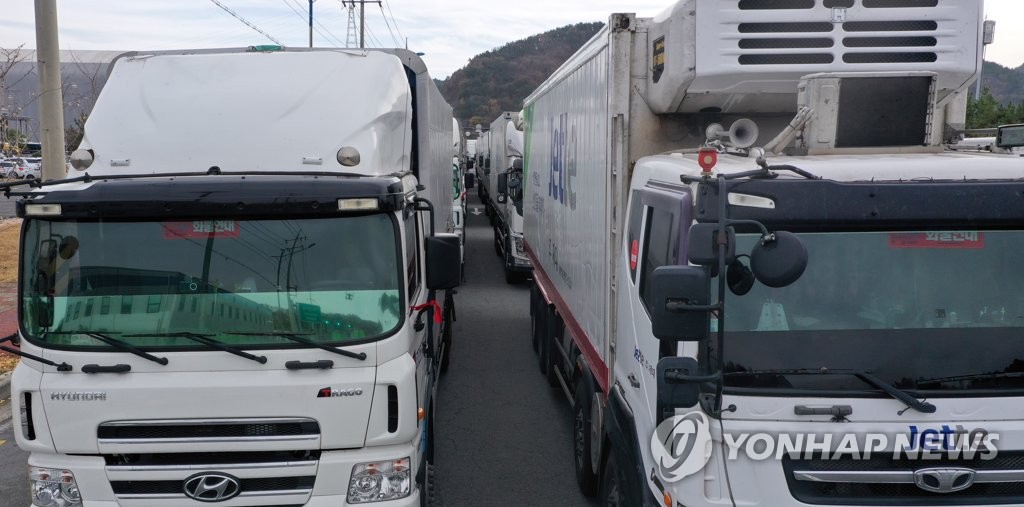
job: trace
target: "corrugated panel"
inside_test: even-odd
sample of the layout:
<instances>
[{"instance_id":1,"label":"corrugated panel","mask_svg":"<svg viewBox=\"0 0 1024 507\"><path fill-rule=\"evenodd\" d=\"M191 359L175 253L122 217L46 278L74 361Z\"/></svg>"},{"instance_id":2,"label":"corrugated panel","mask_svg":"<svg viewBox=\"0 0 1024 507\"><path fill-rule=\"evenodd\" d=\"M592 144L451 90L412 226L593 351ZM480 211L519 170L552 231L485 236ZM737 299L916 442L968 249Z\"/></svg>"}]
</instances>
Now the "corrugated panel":
<instances>
[{"instance_id":1,"label":"corrugated panel","mask_svg":"<svg viewBox=\"0 0 1024 507\"><path fill-rule=\"evenodd\" d=\"M608 199L607 153L608 133L608 47L602 40L595 39L577 55L571 65L565 65L526 101L528 120L526 164L527 177L526 206L533 208L526 213L525 232L529 246L537 256L541 267L547 274L598 352L603 355L607 347L606 319L608 274L606 263L609 226L605 209Z\"/></svg>"},{"instance_id":2,"label":"corrugated panel","mask_svg":"<svg viewBox=\"0 0 1024 507\"><path fill-rule=\"evenodd\" d=\"M434 206L434 225L438 233L453 232L452 211L454 196L452 181L451 161L455 151L452 145L452 108L444 99L428 74L425 72L417 76L419 115L427 114L426 123L421 116L419 138L420 146L419 157L420 173L418 178L420 183L426 186L425 194Z\"/></svg>"}]
</instances>

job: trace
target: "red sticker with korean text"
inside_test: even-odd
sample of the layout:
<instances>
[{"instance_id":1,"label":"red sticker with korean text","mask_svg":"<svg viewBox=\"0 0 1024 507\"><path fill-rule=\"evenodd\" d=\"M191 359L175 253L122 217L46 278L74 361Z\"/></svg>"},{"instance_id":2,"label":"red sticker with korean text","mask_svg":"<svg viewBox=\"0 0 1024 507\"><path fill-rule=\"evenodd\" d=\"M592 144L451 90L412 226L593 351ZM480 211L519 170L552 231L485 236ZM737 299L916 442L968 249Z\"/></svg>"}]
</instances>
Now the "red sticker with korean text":
<instances>
[{"instance_id":1,"label":"red sticker with korean text","mask_svg":"<svg viewBox=\"0 0 1024 507\"><path fill-rule=\"evenodd\" d=\"M163 229L163 235L164 239L187 239L219 237L223 237L234 238L239 236L239 225L237 221L231 220L199 220L195 221L167 222L162 223Z\"/></svg>"},{"instance_id":2,"label":"red sticker with korean text","mask_svg":"<svg viewBox=\"0 0 1024 507\"><path fill-rule=\"evenodd\" d=\"M956 249L984 249L984 233L976 231L934 231L918 233L889 233L889 248L933 248Z\"/></svg>"}]
</instances>

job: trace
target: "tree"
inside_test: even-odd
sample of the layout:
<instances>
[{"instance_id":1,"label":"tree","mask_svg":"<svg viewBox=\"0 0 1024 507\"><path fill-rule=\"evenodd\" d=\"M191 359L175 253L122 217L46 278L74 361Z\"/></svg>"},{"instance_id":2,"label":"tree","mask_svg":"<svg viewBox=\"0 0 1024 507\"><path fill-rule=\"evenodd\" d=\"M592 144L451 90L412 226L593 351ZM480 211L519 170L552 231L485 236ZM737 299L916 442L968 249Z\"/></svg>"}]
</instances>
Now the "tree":
<instances>
[{"instance_id":1,"label":"tree","mask_svg":"<svg viewBox=\"0 0 1024 507\"><path fill-rule=\"evenodd\" d=\"M1024 102L1016 104L1012 103L1006 104L1000 104L986 86L979 97L970 99L967 108L966 128L970 129L985 128L990 128L1002 125L1018 123L1024 123Z\"/></svg>"}]
</instances>

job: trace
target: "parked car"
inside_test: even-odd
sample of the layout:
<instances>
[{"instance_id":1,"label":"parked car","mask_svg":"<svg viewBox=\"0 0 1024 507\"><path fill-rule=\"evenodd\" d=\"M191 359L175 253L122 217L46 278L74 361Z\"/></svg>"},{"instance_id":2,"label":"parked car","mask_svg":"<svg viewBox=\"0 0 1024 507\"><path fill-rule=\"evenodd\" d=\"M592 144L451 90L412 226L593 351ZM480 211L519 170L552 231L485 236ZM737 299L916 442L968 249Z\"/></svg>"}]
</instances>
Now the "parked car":
<instances>
[{"instance_id":1,"label":"parked car","mask_svg":"<svg viewBox=\"0 0 1024 507\"><path fill-rule=\"evenodd\" d=\"M4 178L16 178L16 171L20 166L19 159L13 158L1 160L0 163L0 175Z\"/></svg>"},{"instance_id":2,"label":"parked car","mask_svg":"<svg viewBox=\"0 0 1024 507\"><path fill-rule=\"evenodd\" d=\"M41 169L42 159L38 157L22 158L23 162L18 170L16 170L16 177L23 179L32 179L41 177Z\"/></svg>"}]
</instances>

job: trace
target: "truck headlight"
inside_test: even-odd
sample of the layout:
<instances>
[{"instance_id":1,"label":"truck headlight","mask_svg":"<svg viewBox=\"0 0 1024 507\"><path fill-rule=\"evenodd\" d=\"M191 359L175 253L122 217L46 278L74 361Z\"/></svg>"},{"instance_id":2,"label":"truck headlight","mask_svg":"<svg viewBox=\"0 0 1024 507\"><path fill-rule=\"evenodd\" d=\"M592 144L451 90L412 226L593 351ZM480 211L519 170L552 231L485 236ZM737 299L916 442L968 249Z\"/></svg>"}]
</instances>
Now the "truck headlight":
<instances>
[{"instance_id":1,"label":"truck headlight","mask_svg":"<svg viewBox=\"0 0 1024 507\"><path fill-rule=\"evenodd\" d=\"M353 504L374 502L404 498L411 493L412 478L409 456L401 459L381 462L361 463L354 467L349 483L347 502Z\"/></svg>"},{"instance_id":2,"label":"truck headlight","mask_svg":"<svg viewBox=\"0 0 1024 507\"><path fill-rule=\"evenodd\" d=\"M32 505L40 507L70 507L82 505L81 495L76 481L73 474L70 470L29 466L29 476Z\"/></svg>"},{"instance_id":3,"label":"truck headlight","mask_svg":"<svg viewBox=\"0 0 1024 507\"><path fill-rule=\"evenodd\" d=\"M514 247L517 254L521 256L524 254L524 241L522 237L518 236L513 236Z\"/></svg>"}]
</instances>

